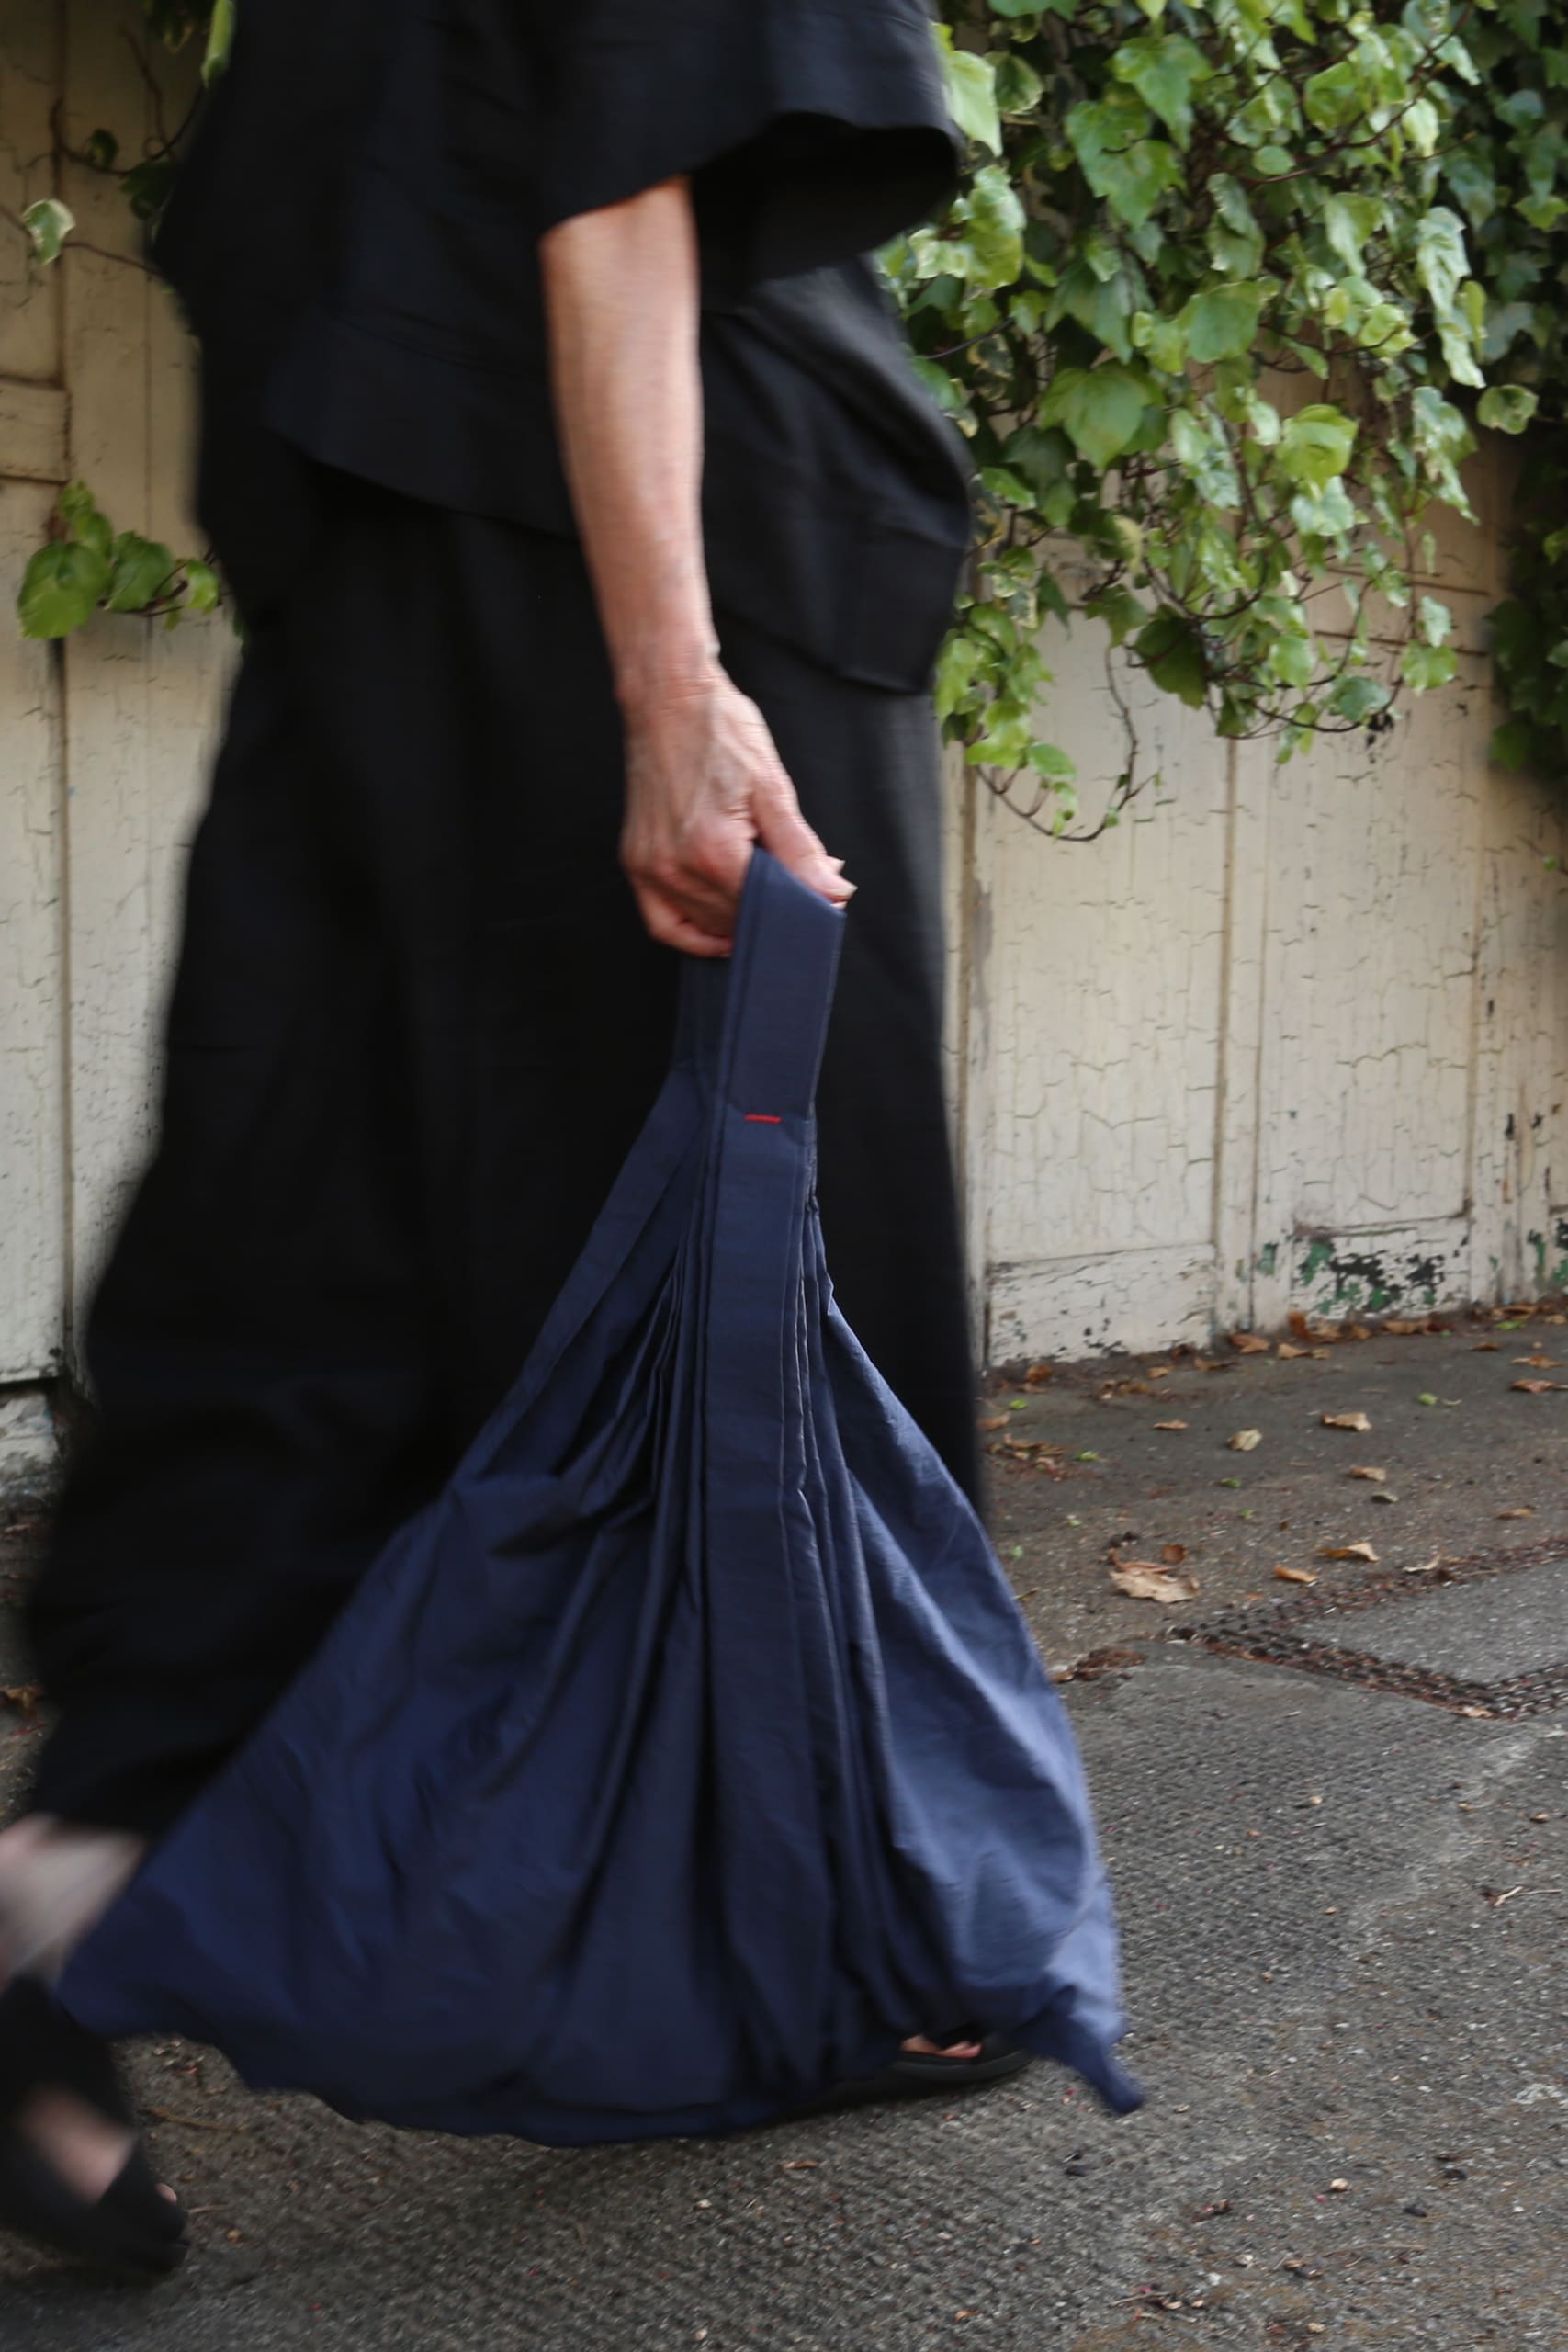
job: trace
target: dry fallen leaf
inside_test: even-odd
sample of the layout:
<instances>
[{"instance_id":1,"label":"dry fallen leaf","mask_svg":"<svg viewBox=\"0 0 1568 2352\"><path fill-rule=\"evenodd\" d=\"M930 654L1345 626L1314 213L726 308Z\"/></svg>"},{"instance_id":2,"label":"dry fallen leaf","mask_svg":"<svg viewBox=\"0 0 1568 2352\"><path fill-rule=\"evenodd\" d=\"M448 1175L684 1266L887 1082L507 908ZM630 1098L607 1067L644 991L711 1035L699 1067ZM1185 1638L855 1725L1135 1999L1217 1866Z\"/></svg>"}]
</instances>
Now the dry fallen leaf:
<instances>
[{"instance_id":1,"label":"dry fallen leaf","mask_svg":"<svg viewBox=\"0 0 1568 2352\"><path fill-rule=\"evenodd\" d=\"M1188 1547L1179 1542L1169 1542L1161 1547L1160 1559L1162 1565L1168 1566L1179 1565L1188 1555Z\"/></svg>"},{"instance_id":2,"label":"dry fallen leaf","mask_svg":"<svg viewBox=\"0 0 1568 2352\"><path fill-rule=\"evenodd\" d=\"M1008 1426L1009 1417L1003 1414L982 1417L976 1420L976 1430L981 1432L993 1432Z\"/></svg>"},{"instance_id":3,"label":"dry fallen leaf","mask_svg":"<svg viewBox=\"0 0 1568 2352\"><path fill-rule=\"evenodd\" d=\"M1310 1326L1307 1317L1300 1310L1292 1310L1288 1317L1289 1328L1297 1338L1304 1338L1310 1335Z\"/></svg>"},{"instance_id":4,"label":"dry fallen leaf","mask_svg":"<svg viewBox=\"0 0 1568 2352\"><path fill-rule=\"evenodd\" d=\"M1025 1385L1031 1386L1042 1385L1054 1376L1055 1366L1047 1363L1040 1362L1030 1366L1025 1374Z\"/></svg>"},{"instance_id":5,"label":"dry fallen leaf","mask_svg":"<svg viewBox=\"0 0 1568 2352\"><path fill-rule=\"evenodd\" d=\"M1520 1506L1502 1510L1496 1514L1499 1520L1517 1520L1534 1515L1533 1507Z\"/></svg>"},{"instance_id":6,"label":"dry fallen leaf","mask_svg":"<svg viewBox=\"0 0 1568 2352\"><path fill-rule=\"evenodd\" d=\"M1373 1335L1371 1329L1363 1324L1353 1323L1343 1328L1347 1336L1353 1340L1366 1340L1371 1339Z\"/></svg>"},{"instance_id":7,"label":"dry fallen leaf","mask_svg":"<svg viewBox=\"0 0 1568 2352\"><path fill-rule=\"evenodd\" d=\"M1471 1351L1500 1351L1500 1343L1495 1340L1485 1340L1474 1344Z\"/></svg>"},{"instance_id":8,"label":"dry fallen leaf","mask_svg":"<svg viewBox=\"0 0 1568 2352\"><path fill-rule=\"evenodd\" d=\"M1363 1541L1345 1546L1318 1546L1318 1555L1337 1561L1354 1560L1377 1565L1379 1556L1371 1544Z\"/></svg>"},{"instance_id":9,"label":"dry fallen leaf","mask_svg":"<svg viewBox=\"0 0 1568 2352\"><path fill-rule=\"evenodd\" d=\"M1171 1431L1184 1431L1188 1426L1185 1420L1176 1419L1168 1419L1157 1422L1153 1425L1156 1430Z\"/></svg>"},{"instance_id":10,"label":"dry fallen leaf","mask_svg":"<svg viewBox=\"0 0 1568 2352\"><path fill-rule=\"evenodd\" d=\"M1230 1343L1241 1353L1269 1352L1271 1343L1264 1336L1246 1331L1236 1331L1230 1334Z\"/></svg>"},{"instance_id":11,"label":"dry fallen leaf","mask_svg":"<svg viewBox=\"0 0 1568 2352\"><path fill-rule=\"evenodd\" d=\"M1427 1327L1425 1322L1391 1318L1382 1323L1382 1329L1383 1333L1398 1336L1415 1335L1423 1332Z\"/></svg>"},{"instance_id":12,"label":"dry fallen leaf","mask_svg":"<svg viewBox=\"0 0 1568 2352\"><path fill-rule=\"evenodd\" d=\"M1386 1482L1387 1473L1384 1467L1369 1465L1351 1465L1347 1474L1350 1477L1373 1483Z\"/></svg>"},{"instance_id":13,"label":"dry fallen leaf","mask_svg":"<svg viewBox=\"0 0 1568 2352\"><path fill-rule=\"evenodd\" d=\"M1275 1567L1274 1575L1277 1579L1307 1586L1314 1586L1318 1579L1314 1573L1293 1567L1282 1566Z\"/></svg>"},{"instance_id":14,"label":"dry fallen leaf","mask_svg":"<svg viewBox=\"0 0 1568 2352\"><path fill-rule=\"evenodd\" d=\"M1325 1427L1359 1433L1371 1432L1371 1424L1366 1413L1359 1411L1320 1415L1321 1424Z\"/></svg>"},{"instance_id":15,"label":"dry fallen leaf","mask_svg":"<svg viewBox=\"0 0 1568 2352\"><path fill-rule=\"evenodd\" d=\"M0 1699L28 1714L36 1712L42 1696L42 1686L39 1684L0 1686Z\"/></svg>"},{"instance_id":16,"label":"dry fallen leaf","mask_svg":"<svg viewBox=\"0 0 1568 2352\"><path fill-rule=\"evenodd\" d=\"M1129 1561L1111 1567L1111 1584L1126 1597L1155 1601L1163 1605L1172 1605L1195 1597L1199 1590L1197 1580L1190 1575L1174 1575L1157 1563L1143 1561Z\"/></svg>"},{"instance_id":17,"label":"dry fallen leaf","mask_svg":"<svg viewBox=\"0 0 1568 2352\"><path fill-rule=\"evenodd\" d=\"M1406 1564L1403 1572L1409 1574L1428 1573L1440 1566L1443 1556L1440 1552L1425 1562L1415 1564Z\"/></svg>"},{"instance_id":18,"label":"dry fallen leaf","mask_svg":"<svg viewBox=\"0 0 1568 2352\"><path fill-rule=\"evenodd\" d=\"M1509 1385L1513 1390L1533 1395L1539 1395L1563 1389L1568 1384L1559 1384L1542 1379L1523 1379Z\"/></svg>"},{"instance_id":19,"label":"dry fallen leaf","mask_svg":"<svg viewBox=\"0 0 1568 2352\"><path fill-rule=\"evenodd\" d=\"M1312 1354L1313 1350L1281 1340L1277 1347L1277 1355L1283 1360L1291 1360L1307 1357Z\"/></svg>"},{"instance_id":20,"label":"dry fallen leaf","mask_svg":"<svg viewBox=\"0 0 1568 2352\"><path fill-rule=\"evenodd\" d=\"M1250 1452L1262 1442L1262 1432L1255 1429L1245 1429L1235 1432L1226 1441L1229 1451Z\"/></svg>"},{"instance_id":21,"label":"dry fallen leaf","mask_svg":"<svg viewBox=\"0 0 1568 2352\"><path fill-rule=\"evenodd\" d=\"M1559 1361L1552 1359L1542 1351L1539 1351L1514 1359L1515 1363L1539 1369L1561 1368Z\"/></svg>"},{"instance_id":22,"label":"dry fallen leaf","mask_svg":"<svg viewBox=\"0 0 1568 2352\"><path fill-rule=\"evenodd\" d=\"M1156 1379L1169 1375L1175 1367L1168 1363L1160 1363L1145 1367L1146 1376L1151 1379Z\"/></svg>"},{"instance_id":23,"label":"dry fallen leaf","mask_svg":"<svg viewBox=\"0 0 1568 2352\"><path fill-rule=\"evenodd\" d=\"M1334 2178L1328 2185L1330 2193L1342 2193L1348 2190L1350 2186L1347 2178Z\"/></svg>"}]
</instances>

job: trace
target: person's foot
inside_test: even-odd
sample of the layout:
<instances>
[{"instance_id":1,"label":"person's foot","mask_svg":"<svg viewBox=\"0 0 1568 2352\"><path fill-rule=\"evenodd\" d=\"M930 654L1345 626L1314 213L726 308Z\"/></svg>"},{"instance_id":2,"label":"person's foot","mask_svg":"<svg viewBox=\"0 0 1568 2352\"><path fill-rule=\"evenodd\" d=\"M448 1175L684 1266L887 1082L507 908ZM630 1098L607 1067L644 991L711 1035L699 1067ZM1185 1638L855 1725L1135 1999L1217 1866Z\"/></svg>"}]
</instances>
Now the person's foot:
<instances>
[{"instance_id":1,"label":"person's foot","mask_svg":"<svg viewBox=\"0 0 1568 2352\"><path fill-rule=\"evenodd\" d=\"M19 1977L0 1996L0 2227L120 2271L148 2278L165 2275L179 2265L186 2252L185 2220L171 2188L156 2181L143 2151L107 2045L64 2015L42 1984Z\"/></svg>"},{"instance_id":2,"label":"person's foot","mask_svg":"<svg viewBox=\"0 0 1568 2352\"><path fill-rule=\"evenodd\" d=\"M803 2105L788 2110L788 2120L851 2108L931 2097L956 2097L1000 2082L1021 2072L1033 2062L1031 2054L994 2034L978 2041L940 2044L925 2037L910 2037L902 2044L898 2056L874 2075L841 2082Z\"/></svg>"}]
</instances>

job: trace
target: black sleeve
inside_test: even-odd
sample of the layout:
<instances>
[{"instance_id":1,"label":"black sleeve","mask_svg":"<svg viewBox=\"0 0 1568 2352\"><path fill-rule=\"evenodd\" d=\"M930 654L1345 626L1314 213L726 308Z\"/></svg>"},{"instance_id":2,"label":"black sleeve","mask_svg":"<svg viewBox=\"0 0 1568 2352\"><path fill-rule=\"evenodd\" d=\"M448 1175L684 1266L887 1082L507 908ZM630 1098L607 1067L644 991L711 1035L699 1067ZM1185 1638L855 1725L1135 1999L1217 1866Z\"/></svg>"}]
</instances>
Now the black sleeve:
<instances>
[{"instance_id":1,"label":"black sleeve","mask_svg":"<svg viewBox=\"0 0 1568 2352\"><path fill-rule=\"evenodd\" d=\"M710 297L741 293L750 285L866 252L922 219L954 186L958 159L925 0L567 0L565 28L557 18L552 96L540 178L541 232L562 220L615 203L680 175L692 178Z\"/></svg>"}]
</instances>

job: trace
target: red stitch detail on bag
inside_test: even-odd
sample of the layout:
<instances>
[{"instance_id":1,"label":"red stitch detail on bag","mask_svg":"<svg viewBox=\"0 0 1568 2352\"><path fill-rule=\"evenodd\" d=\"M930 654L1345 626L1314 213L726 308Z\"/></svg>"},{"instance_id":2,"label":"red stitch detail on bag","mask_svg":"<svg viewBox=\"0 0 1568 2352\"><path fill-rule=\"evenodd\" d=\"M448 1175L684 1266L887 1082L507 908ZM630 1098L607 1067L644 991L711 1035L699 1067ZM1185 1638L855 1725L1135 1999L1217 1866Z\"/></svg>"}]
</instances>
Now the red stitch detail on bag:
<instances>
[{"instance_id":1,"label":"red stitch detail on bag","mask_svg":"<svg viewBox=\"0 0 1568 2352\"><path fill-rule=\"evenodd\" d=\"M744 1114L748 1123L782 1124L782 1114Z\"/></svg>"}]
</instances>

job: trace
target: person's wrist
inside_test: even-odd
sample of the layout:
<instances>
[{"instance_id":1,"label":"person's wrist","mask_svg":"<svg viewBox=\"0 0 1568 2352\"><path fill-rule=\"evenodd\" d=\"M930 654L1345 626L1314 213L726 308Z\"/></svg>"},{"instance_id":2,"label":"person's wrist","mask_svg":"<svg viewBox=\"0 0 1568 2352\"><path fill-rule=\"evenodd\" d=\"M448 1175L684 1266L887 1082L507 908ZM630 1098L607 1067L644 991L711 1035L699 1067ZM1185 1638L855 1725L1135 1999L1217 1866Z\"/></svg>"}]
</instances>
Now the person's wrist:
<instances>
[{"instance_id":1,"label":"person's wrist","mask_svg":"<svg viewBox=\"0 0 1568 2352\"><path fill-rule=\"evenodd\" d=\"M642 652L616 667L615 695L624 718L630 724L637 724L662 711L711 695L725 681L716 645L708 644Z\"/></svg>"}]
</instances>

